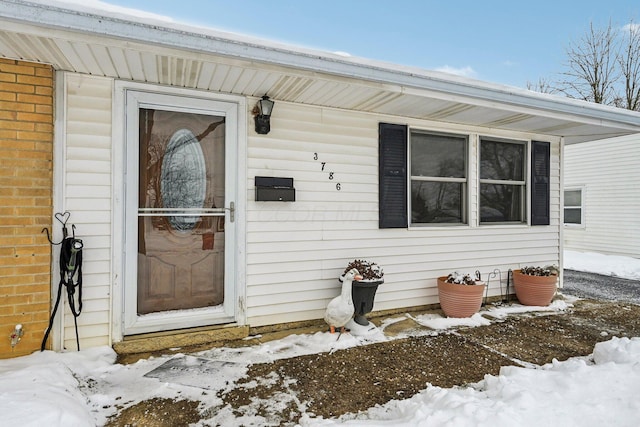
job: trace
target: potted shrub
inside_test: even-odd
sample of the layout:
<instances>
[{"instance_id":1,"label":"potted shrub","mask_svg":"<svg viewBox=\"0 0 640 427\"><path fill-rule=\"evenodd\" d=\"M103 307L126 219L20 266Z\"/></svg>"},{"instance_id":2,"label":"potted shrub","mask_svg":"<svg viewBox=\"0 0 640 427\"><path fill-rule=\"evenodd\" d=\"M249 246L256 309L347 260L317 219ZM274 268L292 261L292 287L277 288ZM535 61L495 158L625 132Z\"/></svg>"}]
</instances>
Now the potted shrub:
<instances>
[{"instance_id":1,"label":"potted shrub","mask_svg":"<svg viewBox=\"0 0 640 427\"><path fill-rule=\"evenodd\" d=\"M481 279L478 272L474 278L469 274L463 274L455 272L446 276L438 277L437 281L438 285L438 292L440 305L443 311L446 316L458 318L469 317L478 312L481 306L484 293L487 285Z\"/></svg>"},{"instance_id":2,"label":"potted shrub","mask_svg":"<svg viewBox=\"0 0 640 427\"><path fill-rule=\"evenodd\" d=\"M364 315L372 311L376 292L379 285L384 283L384 273L382 268L375 263L368 261L356 259L348 264L339 280L342 282L343 275L354 268L358 270L359 274L364 278L361 280L354 280L352 283L352 295L355 311L354 321L360 325L366 326L370 323Z\"/></svg>"},{"instance_id":3,"label":"potted shrub","mask_svg":"<svg viewBox=\"0 0 640 427\"><path fill-rule=\"evenodd\" d=\"M526 266L521 269L513 271L513 276L514 286L517 298L523 305L542 306L549 305L555 295L557 288L558 270L556 266L538 267L528 267Z\"/></svg>"}]
</instances>

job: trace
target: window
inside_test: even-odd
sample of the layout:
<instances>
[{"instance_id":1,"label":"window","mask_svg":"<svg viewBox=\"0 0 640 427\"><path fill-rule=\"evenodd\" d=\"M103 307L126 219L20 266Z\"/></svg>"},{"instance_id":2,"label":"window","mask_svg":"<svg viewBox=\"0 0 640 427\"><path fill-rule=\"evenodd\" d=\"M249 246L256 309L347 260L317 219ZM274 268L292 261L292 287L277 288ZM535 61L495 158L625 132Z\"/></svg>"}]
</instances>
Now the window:
<instances>
[{"instance_id":1,"label":"window","mask_svg":"<svg viewBox=\"0 0 640 427\"><path fill-rule=\"evenodd\" d=\"M582 205L582 189L568 189L564 191L564 224L575 225L582 225L582 214L583 210Z\"/></svg>"},{"instance_id":2,"label":"window","mask_svg":"<svg viewBox=\"0 0 640 427\"><path fill-rule=\"evenodd\" d=\"M412 131L410 135L410 169L411 195L410 202L411 224L459 224L467 222L466 216L467 184L467 154L468 140L466 136Z\"/></svg>"},{"instance_id":3,"label":"window","mask_svg":"<svg viewBox=\"0 0 640 427\"><path fill-rule=\"evenodd\" d=\"M532 226L550 225L550 165L551 143L542 141L530 142L481 137L479 160L479 182L474 182L475 175L469 175L469 161L471 157L468 136L424 131L410 130L406 125L379 123L379 228L406 228L410 225L457 224L469 224L469 188L479 187L479 211L474 211L482 224L517 223L526 223L529 218ZM527 205L527 186L530 186L531 202Z\"/></svg>"},{"instance_id":4,"label":"window","mask_svg":"<svg viewBox=\"0 0 640 427\"><path fill-rule=\"evenodd\" d=\"M480 138L480 179L479 183L480 207L480 223L520 223L526 221L526 142Z\"/></svg>"}]
</instances>

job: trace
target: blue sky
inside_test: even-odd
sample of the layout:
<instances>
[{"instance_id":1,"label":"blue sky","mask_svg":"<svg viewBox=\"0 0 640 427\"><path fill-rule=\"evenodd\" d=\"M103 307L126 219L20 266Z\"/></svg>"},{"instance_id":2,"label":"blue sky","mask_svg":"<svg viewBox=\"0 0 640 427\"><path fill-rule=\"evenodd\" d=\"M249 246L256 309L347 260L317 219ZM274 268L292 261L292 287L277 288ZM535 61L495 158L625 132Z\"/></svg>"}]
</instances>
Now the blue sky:
<instances>
[{"instance_id":1,"label":"blue sky","mask_svg":"<svg viewBox=\"0 0 640 427\"><path fill-rule=\"evenodd\" d=\"M522 87L543 77L551 80L562 70L566 48L571 40L579 40L587 31L591 22L602 28L610 21L618 28L630 22L640 23L640 0L540 0L524 2L517 1L399 0L181 0L172 2L153 0L107 0L110 4L129 7L168 16L179 22L199 25L332 52L346 52L351 55L429 69L450 69L460 74L486 81Z\"/></svg>"}]
</instances>

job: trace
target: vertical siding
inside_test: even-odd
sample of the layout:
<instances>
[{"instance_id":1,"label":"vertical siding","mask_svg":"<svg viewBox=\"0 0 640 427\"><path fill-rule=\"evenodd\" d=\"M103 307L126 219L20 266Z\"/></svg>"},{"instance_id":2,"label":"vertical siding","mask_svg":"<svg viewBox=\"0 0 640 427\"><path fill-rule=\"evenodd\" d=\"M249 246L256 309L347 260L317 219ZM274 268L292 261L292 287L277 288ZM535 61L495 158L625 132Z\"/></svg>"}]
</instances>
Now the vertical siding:
<instances>
[{"instance_id":1,"label":"vertical siding","mask_svg":"<svg viewBox=\"0 0 640 427\"><path fill-rule=\"evenodd\" d=\"M78 321L81 348L93 346L110 344L110 326L111 214L111 137L112 79L76 74L65 74L64 146L63 199L64 206L59 209L71 212L70 223L76 224L76 235L83 240L83 309ZM64 348L76 349L73 315L65 304L64 331Z\"/></svg>"},{"instance_id":2,"label":"vertical siding","mask_svg":"<svg viewBox=\"0 0 640 427\"><path fill-rule=\"evenodd\" d=\"M338 277L348 262L356 257L377 261L385 270L385 284L379 287L374 309L381 310L437 303L436 277L456 269L468 271L480 270L485 275L498 267L506 277L506 270L528 264L559 263L559 140L552 140L551 225L539 227L515 226L477 226L477 186L474 177L470 181L471 227L438 227L414 229L378 229L378 125L380 121L402 123L404 119L282 103L276 103L270 134L262 137L250 131L248 140L247 267L247 311L249 324L256 325L321 318L328 301L339 293ZM254 202L254 176L294 177L296 202ZM408 125L425 129L479 132L474 130L411 120ZM472 134L471 176L477 176L477 135ZM500 133L491 135L522 138L526 136ZM499 293L498 282L493 282L491 293Z\"/></svg>"},{"instance_id":3,"label":"vertical siding","mask_svg":"<svg viewBox=\"0 0 640 427\"><path fill-rule=\"evenodd\" d=\"M617 138L565 146L565 170L564 187L583 187L584 227L566 226L564 232L565 249L640 257L640 186L640 134Z\"/></svg>"}]
</instances>

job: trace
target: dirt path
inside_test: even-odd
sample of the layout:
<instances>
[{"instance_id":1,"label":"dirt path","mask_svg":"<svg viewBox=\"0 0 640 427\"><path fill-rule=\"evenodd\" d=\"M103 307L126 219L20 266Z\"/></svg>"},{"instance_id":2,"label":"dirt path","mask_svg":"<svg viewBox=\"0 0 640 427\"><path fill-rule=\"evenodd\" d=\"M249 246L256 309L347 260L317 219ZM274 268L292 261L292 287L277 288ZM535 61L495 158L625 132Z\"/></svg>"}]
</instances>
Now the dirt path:
<instances>
[{"instance_id":1,"label":"dirt path","mask_svg":"<svg viewBox=\"0 0 640 427\"><path fill-rule=\"evenodd\" d=\"M220 396L223 402L218 408L209 408L202 414L193 406L187 411L185 400L172 403L181 406L181 411L171 409L172 402L162 402L162 409L167 416L160 417L165 424L159 423L148 413L156 411L148 401L127 409L111 420L109 426L131 425L134 415L138 426L179 426L210 418L214 412L224 407L232 408L234 414L258 413L270 421L270 425L295 425L302 412L328 417L357 412L394 399L407 398L425 388L427 383L442 387L462 386L482 380L485 374L497 375L501 366L512 365L545 364L553 359L564 360L576 356L585 356L591 353L595 344L615 336L640 336L640 305L586 300L576 303L574 309L563 314L543 315L530 314L508 318L503 321L494 321L491 325L446 332L435 335L400 339L328 353L308 355L250 366L246 377L240 380L234 389ZM180 413L180 419L170 419L171 413ZM146 416L141 416L140 411L146 411Z\"/></svg>"}]
</instances>

